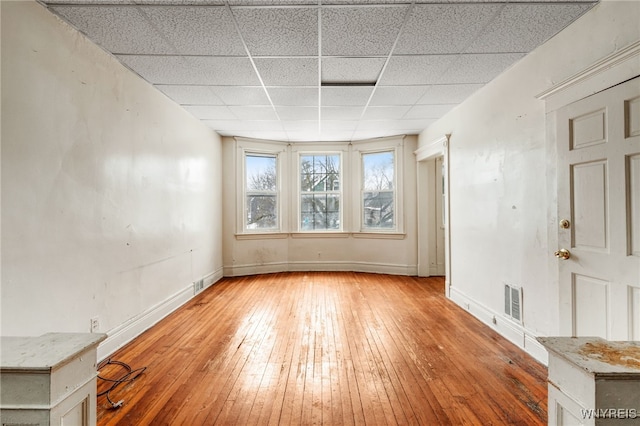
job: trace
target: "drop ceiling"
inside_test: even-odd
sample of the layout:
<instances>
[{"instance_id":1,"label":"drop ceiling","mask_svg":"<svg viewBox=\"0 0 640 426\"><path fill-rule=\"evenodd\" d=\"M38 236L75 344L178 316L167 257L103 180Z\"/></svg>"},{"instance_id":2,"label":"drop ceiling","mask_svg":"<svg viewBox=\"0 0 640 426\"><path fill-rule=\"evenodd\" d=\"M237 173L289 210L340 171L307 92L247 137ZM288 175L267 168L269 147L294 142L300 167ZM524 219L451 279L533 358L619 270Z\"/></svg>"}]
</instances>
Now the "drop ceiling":
<instances>
[{"instance_id":1,"label":"drop ceiling","mask_svg":"<svg viewBox=\"0 0 640 426\"><path fill-rule=\"evenodd\" d=\"M222 135L288 141L334 141L359 140L403 134L417 134L528 53L563 29L594 5L594 1L490 2L482 1L448 2L381 0L57 0L42 3L186 110Z\"/></svg>"}]
</instances>

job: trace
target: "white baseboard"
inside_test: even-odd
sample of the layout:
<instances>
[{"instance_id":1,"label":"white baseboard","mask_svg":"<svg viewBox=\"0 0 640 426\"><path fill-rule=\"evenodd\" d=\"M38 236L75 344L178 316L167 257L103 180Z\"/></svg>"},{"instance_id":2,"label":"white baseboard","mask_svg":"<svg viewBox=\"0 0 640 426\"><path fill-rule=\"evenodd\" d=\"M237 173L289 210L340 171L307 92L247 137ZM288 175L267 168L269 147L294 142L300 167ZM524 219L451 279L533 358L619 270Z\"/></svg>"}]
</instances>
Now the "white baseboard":
<instances>
[{"instance_id":1,"label":"white baseboard","mask_svg":"<svg viewBox=\"0 0 640 426\"><path fill-rule=\"evenodd\" d=\"M107 332L107 338L98 346L97 353L97 358L99 361L103 360L144 332L195 296L192 282L185 287L165 300ZM210 273L203 277L204 283L204 288L208 287L222 278L223 274L222 267L216 271Z\"/></svg>"},{"instance_id":2,"label":"white baseboard","mask_svg":"<svg viewBox=\"0 0 640 426\"><path fill-rule=\"evenodd\" d=\"M522 349L542 364L547 365L548 361L546 349L536 340L536 336L520 324L510 319L500 312L496 312L479 303L476 302L454 287L450 285L448 298L485 324Z\"/></svg>"},{"instance_id":3,"label":"white baseboard","mask_svg":"<svg viewBox=\"0 0 640 426\"><path fill-rule=\"evenodd\" d=\"M329 261L325 262L279 262L260 264L252 264L224 266L224 276L239 276L259 274L280 272L299 271L346 271L376 273L395 275L406 275L410 276L417 275L417 265L405 265L364 262L336 262Z\"/></svg>"}]
</instances>

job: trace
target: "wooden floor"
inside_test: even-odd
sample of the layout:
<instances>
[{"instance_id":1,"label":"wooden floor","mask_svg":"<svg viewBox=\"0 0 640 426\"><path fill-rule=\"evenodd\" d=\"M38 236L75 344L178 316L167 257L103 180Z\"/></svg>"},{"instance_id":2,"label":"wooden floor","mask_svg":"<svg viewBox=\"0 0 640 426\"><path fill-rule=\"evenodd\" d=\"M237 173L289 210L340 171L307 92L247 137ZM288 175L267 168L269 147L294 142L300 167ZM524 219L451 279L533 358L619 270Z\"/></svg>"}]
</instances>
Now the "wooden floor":
<instances>
[{"instance_id":1,"label":"wooden floor","mask_svg":"<svg viewBox=\"0 0 640 426\"><path fill-rule=\"evenodd\" d=\"M547 409L546 368L445 298L443 279L342 273L289 273L222 279L111 357L134 368L148 367L135 381L123 384L111 393L111 400L125 400L122 408L111 409L104 396L98 398L98 425L260 425L272 424L295 425L404 424L427 425L525 425L546 424ZM100 374L118 376L118 366L103 367Z\"/></svg>"}]
</instances>

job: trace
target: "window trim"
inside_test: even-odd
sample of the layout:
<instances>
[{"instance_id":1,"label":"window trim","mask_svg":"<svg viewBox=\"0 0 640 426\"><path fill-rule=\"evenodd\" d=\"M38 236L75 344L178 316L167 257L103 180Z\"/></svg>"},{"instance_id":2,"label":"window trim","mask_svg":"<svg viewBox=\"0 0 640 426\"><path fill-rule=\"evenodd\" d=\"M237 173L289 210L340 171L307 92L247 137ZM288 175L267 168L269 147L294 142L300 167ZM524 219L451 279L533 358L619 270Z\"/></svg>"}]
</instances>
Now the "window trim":
<instances>
[{"instance_id":1,"label":"window trim","mask_svg":"<svg viewBox=\"0 0 640 426\"><path fill-rule=\"evenodd\" d=\"M284 177L286 173L286 144L274 141L255 141L236 138L237 144L236 157L236 197L237 214L236 219L236 238L241 239L251 239L253 235L259 238L286 238L285 226L287 213L285 195L287 191L283 191ZM276 157L276 189L277 227L272 229L247 229L246 216L247 184L246 179L246 156L255 156Z\"/></svg>"},{"instance_id":2,"label":"window trim","mask_svg":"<svg viewBox=\"0 0 640 426\"><path fill-rule=\"evenodd\" d=\"M389 238L404 238L405 233L404 228L403 194L404 190L403 179L403 164L404 160L403 151L404 136L385 138L380 140L356 142L353 143L352 157L354 172L354 184L357 188L358 197L354 201L355 222L354 231L354 237ZM364 221L364 203L363 199L365 191L364 188L364 174L363 163L364 155L393 151L394 159L394 228L374 228L365 226Z\"/></svg>"},{"instance_id":3,"label":"window trim","mask_svg":"<svg viewBox=\"0 0 640 426\"><path fill-rule=\"evenodd\" d=\"M311 150L301 149L296 149L294 158L296 165L295 169L296 183L295 207L296 212L295 219L295 226L291 228L296 230L296 234L319 234L323 235L334 234L343 234L346 230L344 225L345 214L344 203L345 197L344 190L345 174L344 170L345 156L343 151L334 149L315 149ZM331 156L336 154L339 158L339 190L323 191L318 191L321 193L339 193L339 207L340 205L339 215L340 227L337 229L316 229L312 230L302 229L301 223L302 205L301 201L303 193L301 186L301 157L306 156ZM326 148L332 148L328 144ZM310 192L312 195L315 191Z\"/></svg>"}]
</instances>

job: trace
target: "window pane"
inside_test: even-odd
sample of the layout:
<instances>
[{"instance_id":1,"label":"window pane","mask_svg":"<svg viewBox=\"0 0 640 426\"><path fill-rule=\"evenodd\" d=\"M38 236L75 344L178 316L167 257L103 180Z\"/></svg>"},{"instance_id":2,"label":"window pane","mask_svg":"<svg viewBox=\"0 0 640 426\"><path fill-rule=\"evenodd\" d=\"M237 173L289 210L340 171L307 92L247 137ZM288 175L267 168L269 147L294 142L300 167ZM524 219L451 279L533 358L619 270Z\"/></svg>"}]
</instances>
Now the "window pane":
<instances>
[{"instance_id":1,"label":"window pane","mask_svg":"<svg viewBox=\"0 0 640 426\"><path fill-rule=\"evenodd\" d=\"M270 229L277 228L278 221L277 218L277 199L276 195L258 194L260 195L247 195L246 200L247 209L246 210L247 217L246 218L247 229Z\"/></svg>"},{"instance_id":2,"label":"window pane","mask_svg":"<svg viewBox=\"0 0 640 426\"><path fill-rule=\"evenodd\" d=\"M273 155L245 154L245 229L250 230L275 230L279 228L278 208L277 177L277 157Z\"/></svg>"},{"instance_id":3,"label":"window pane","mask_svg":"<svg viewBox=\"0 0 640 426\"><path fill-rule=\"evenodd\" d=\"M268 156L246 155L246 189L250 191L277 191L276 166L276 156Z\"/></svg>"},{"instance_id":4,"label":"window pane","mask_svg":"<svg viewBox=\"0 0 640 426\"><path fill-rule=\"evenodd\" d=\"M390 191L388 192L364 192L363 223L365 227L380 228L394 228L394 193Z\"/></svg>"},{"instance_id":5,"label":"window pane","mask_svg":"<svg viewBox=\"0 0 640 426\"><path fill-rule=\"evenodd\" d=\"M341 215L340 208L341 203L340 184L340 158L338 154L332 155L321 154L317 155L300 155L300 162L300 223L299 228L304 231L336 229L341 229L340 219Z\"/></svg>"},{"instance_id":6,"label":"window pane","mask_svg":"<svg viewBox=\"0 0 640 426\"><path fill-rule=\"evenodd\" d=\"M366 191L381 190L389 190L394 189L394 151L367 154L363 154L362 158L363 162L363 189Z\"/></svg>"}]
</instances>

